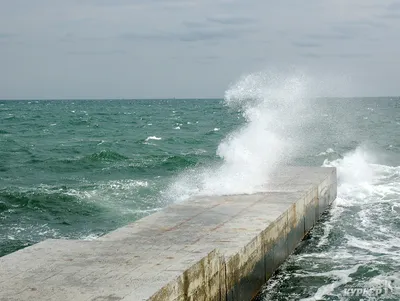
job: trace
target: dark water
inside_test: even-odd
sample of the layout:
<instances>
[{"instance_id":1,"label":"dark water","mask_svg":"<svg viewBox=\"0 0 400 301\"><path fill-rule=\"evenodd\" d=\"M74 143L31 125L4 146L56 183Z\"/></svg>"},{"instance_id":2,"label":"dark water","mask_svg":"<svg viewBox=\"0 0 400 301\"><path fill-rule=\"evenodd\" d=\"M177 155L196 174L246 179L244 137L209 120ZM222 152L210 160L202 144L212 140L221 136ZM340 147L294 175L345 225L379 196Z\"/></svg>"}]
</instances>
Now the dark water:
<instances>
[{"instance_id":1,"label":"dark water","mask_svg":"<svg viewBox=\"0 0 400 301\"><path fill-rule=\"evenodd\" d=\"M348 288L384 286L400 284L400 135L400 98L369 98L364 99L320 99L305 103L298 111L293 111L291 101L280 107L280 103L260 102L211 100L160 100L0 101L0 256L48 238L69 238L92 239L153 212L173 202L198 194L211 194L253 192L267 177L267 173L281 164L338 166L339 194L336 204L297 253L290 257L280 271L266 286L264 296L266 300L361 300L363 296L348 297ZM385 295L381 294L377 300L396 300L396 290L391 288ZM243 171L238 182L238 170Z\"/></svg>"}]
</instances>

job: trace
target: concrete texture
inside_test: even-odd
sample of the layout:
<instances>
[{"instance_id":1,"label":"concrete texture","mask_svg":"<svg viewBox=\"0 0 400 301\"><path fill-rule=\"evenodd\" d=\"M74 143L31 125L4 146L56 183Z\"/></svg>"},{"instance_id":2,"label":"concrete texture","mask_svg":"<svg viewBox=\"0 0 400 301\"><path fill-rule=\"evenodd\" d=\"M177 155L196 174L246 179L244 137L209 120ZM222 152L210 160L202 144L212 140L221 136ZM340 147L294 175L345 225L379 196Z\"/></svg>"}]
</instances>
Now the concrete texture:
<instances>
[{"instance_id":1,"label":"concrete texture","mask_svg":"<svg viewBox=\"0 0 400 301\"><path fill-rule=\"evenodd\" d=\"M200 198L172 205L154 214L112 232L94 241L48 240L0 258L0 301L22 300L127 301L150 300L154 301L219 300L251 300L261 287L277 268L292 252L298 244L336 197L336 168L287 167L279 170L264 188L265 192L255 194Z\"/></svg>"}]
</instances>

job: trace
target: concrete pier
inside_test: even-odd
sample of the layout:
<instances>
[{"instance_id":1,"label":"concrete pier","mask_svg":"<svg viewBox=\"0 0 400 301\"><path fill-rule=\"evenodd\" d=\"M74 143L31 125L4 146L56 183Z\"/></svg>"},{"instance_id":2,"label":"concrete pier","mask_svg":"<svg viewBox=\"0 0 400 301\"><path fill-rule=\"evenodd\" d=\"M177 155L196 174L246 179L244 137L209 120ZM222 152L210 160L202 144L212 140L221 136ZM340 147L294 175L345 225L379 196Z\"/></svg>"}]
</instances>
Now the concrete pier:
<instances>
[{"instance_id":1,"label":"concrete pier","mask_svg":"<svg viewBox=\"0 0 400 301\"><path fill-rule=\"evenodd\" d=\"M150 300L154 301L219 300L251 300L276 269L290 254L336 197L336 168L287 167L279 170L265 188L266 192L250 195L206 197L175 204L93 241L48 240L0 258L0 301L33 300L115 301L119 300L132 301Z\"/></svg>"}]
</instances>

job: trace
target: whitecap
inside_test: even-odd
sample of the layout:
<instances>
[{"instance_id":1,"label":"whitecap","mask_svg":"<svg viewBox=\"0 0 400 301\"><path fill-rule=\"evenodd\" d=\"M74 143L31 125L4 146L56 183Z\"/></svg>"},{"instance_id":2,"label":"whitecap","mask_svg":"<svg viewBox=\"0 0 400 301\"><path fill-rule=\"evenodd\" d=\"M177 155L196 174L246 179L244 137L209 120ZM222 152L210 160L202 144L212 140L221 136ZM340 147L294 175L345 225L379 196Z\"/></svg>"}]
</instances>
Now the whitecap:
<instances>
[{"instance_id":1,"label":"whitecap","mask_svg":"<svg viewBox=\"0 0 400 301\"><path fill-rule=\"evenodd\" d=\"M162 138L154 136L150 136L146 138L145 141L154 140L162 140Z\"/></svg>"}]
</instances>

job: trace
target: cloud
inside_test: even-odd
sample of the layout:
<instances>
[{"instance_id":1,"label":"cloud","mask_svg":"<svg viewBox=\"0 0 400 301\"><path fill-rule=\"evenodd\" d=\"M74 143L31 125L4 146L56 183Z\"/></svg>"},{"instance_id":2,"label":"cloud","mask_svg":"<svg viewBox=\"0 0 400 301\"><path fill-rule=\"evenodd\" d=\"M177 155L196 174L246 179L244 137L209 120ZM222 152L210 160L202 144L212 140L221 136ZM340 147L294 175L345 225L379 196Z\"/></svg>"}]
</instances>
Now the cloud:
<instances>
[{"instance_id":1,"label":"cloud","mask_svg":"<svg viewBox=\"0 0 400 301\"><path fill-rule=\"evenodd\" d=\"M195 2L188 0L138 0L134 1L128 0L84 0L86 1L81 1L85 4L89 4L95 6L138 6L149 5L165 7L168 6L174 7L191 5Z\"/></svg>"},{"instance_id":2,"label":"cloud","mask_svg":"<svg viewBox=\"0 0 400 301\"><path fill-rule=\"evenodd\" d=\"M122 50L118 50L100 51L95 50L93 51L68 51L67 54L72 55L85 55L89 56L94 55L111 55L122 54L126 54L126 51Z\"/></svg>"},{"instance_id":3,"label":"cloud","mask_svg":"<svg viewBox=\"0 0 400 301\"><path fill-rule=\"evenodd\" d=\"M292 45L296 47L303 48L313 48L320 47L321 45L320 43L310 42L305 42L307 41L301 42L302 41L298 42L294 41L293 43L292 41Z\"/></svg>"},{"instance_id":4,"label":"cloud","mask_svg":"<svg viewBox=\"0 0 400 301\"><path fill-rule=\"evenodd\" d=\"M207 23L203 22L195 21L184 21L181 23L184 27L191 28L200 28L209 27Z\"/></svg>"},{"instance_id":5,"label":"cloud","mask_svg":"<svg viewBox=\"0 0 400 301\"><path fill-rule=\"evenodd\" d=\"M218 16L208 17L203 21L184 21L181 23L184 27L191 28L212 28L216 29L221 28L227 26L232 26L245 28L249 26L246 25L252 25L256 23L256 20L247 17L233 16L223 15L225 16Z\"/></svg>"},{"instance_id":6,"label":"cloud","mask_svg":"<svg viewBox=\"0 0 400 301\"><path fill-rule=\"evenodd\" d=\"M385 23L379 22L366 18L364 19L357 19L338 22L333 23L326 32L322 33L315 33L305 34L304 38L312 41L335 40L350 40L369 37L371 34L371 28L380 29L389 27Z\"/></svg>"},{"instance_id":7,"label":"cloud","mask_svg":"<svg viewBox=\"0 0 400 301\"><path fill-rule=\"evenodd\" d=\"M245 17L231 16L221 16L217 17L210 17L206 19L210 22L219 24L224 25L245 25L252 24L256 23L256 20L252 18Z\"/></svg>"},{"instance_id":8,"label":"cloud","mask_svg":"<svg viewBox=\"0 0 400 301\"><path fill-rule=\"evenodd\" d=\"M307 58L318 59L322 58L321 57L321 55L314 53L300 53L300 56Z\"/></svg>"},{"instance_id":9,"label":"cloud","mask_svg":"<svg viewBox=\"0 0 400 301\"><path fill-rule=\"evenodd\" d=\"M399 10L400 12L400 2L396 2L398 1L390 3L387 7L387 9L391 11L395 10Z\"/></svg>"},{"instance_id":10,"label":"cloud","mask_svg":"<svg viewBox=\"0 0 400 301\"><path fill-rule=\"evenodd\" d=\"M319 54L311 52L308 52L304 53L300 53L299 55L306 58L318 59L327 58L331 58L350 59L357 59L370 57L371 55L367 53L338 53L334 54L330 53L323 54Z\"/></svg>"},{"instance_id":11,"label":"cloud","mask_svg":"<svg viewBox=\"0 0 400 301\"><path fill-rule=\"evenodd\" d=\"M377 16L378 18L385 19L400 19L400 2L398 1L394 2L393 2L386 6L386 8L385 12L378 15Z\"/></svg>"},{"instance_id":12,"label":"cloud","mask_svg":"<svg viewBox=\"0 0 400 301\"><path fill-rule=\"evenodd\" d=\"M215 55L207 55L203 56L195 57L194 59L198 62L202 64L214 64L221 60L222 58L221 56Z\"/></svg>"},{"instance_id":13,"label":"cloud","mask_svg":"<svg viewBox=\"0 0 400 301\"><path fill-rule=\"evenodd\" d=\"M364 20L359 20L349 21L344 24L347 24L348 26L365 27L369 27L379 29L388 27L388 25L382 22L372 20L368 19L362 19Z\"/></svg>"},{"instance_id":14,"label":"cloud","mask_svg":"<svg viewBox=\"0 0 400 301\"><path fill-rule=\"evenodd\" d=\"M379 15L380 18L385 19L400 19L400 13L392 12L394 13L387 13Z\"/></svg>"},{"instance_id":15,"label":"cloud","mask_svg":"<svg viewBox=\"0 0 400 301\"><path fill-rule=\"evenodd\" d=\"M319 41L328 40L349 40L353 38L353 35L348 34L344 33L317 33L313 34L308 34L304 35L304 38L307 39Z\"/></svg>"},{"instance_id":16,"label":"cloud","mask_svg":"<svg viewBox=\"0 0 400 301\"><path fill-rule=\"evenodd\" d=\"M15 37L15 34L7 33L0 33L0 39L10 39Z\"/></svg>"},{"instance_id":17,"label":"cloud","mask_svg":"<svg viewBox=\"0 0 400 301\"><path fill-rule=\"evenodd\" d=\"M98 6L124 6L131 5L132 3L132 1L126 0L84 0L83 3Z\"/></svg>"},{"instance_id":18,"label":"cloud","mask_svg":"<svg viewBox=\"0 0 400 301\"><path fill-rule=\"evenodd\" d=\"M362 87L355 94L359 93L400 91L396 79L400 42L397 38L400 26L400 0L306 1L216 0L134 0L79 0L65 1L43 0L20 0L16 1L5 1L0 10L0 97L71 97L70 93L82 97L86 95L100 97L118 96L131 97L180 96L221 96L230 82L244 73L263 68L282 68L299 64L314 72L350 72L364 76ZM375 80L383 75L389 80L384 82ZM170 77L170 70L174 70L175 77ZM110 72L101 72L106 66ZM43 65L49 66L45 71Z\"/></svg>"},{"instance_id":19,"label":"cloud","mask_svg":"<svg viewBox=\"0 0 400 301\"><path fill-rule=\"evenodd\" d=\"M179 40L183 42L193 42L217 40L223 40L239 38L243 32L241 31L234 30L212 29L195 29L197 30L193 30L180 34L176 35L178 39Z\"/></svg>"},{"instance_id":20,"label":"cloud","mask_svg":"<svg viewBox=\"0 0 400 301\"><path fill-rule=\"evenodd\" d=\"M174 34L166 32L156 32L148 33L144 32L140 33L136 32L131 32L129 33L125 33L120 35L119 38L123 40L132 41L136 41L141 40L146 41L144 40L153 41L170 41L177 38L174 36Z\"/></svg>"},{"instance_id":21,"label":"cloud","mask_svg":"<svg viewBox=\"0 0 400 301\"><path fill-rule=\"evenodd\" d=\"M349 59L365 58L370 57L371 57L371 54L365 53L342 53L340 54L336 54L331 56L335 57Z\"/></svg>"},{"instance_id":22,"label":"cloud","mask_svg":"<svg viewBox=\"0 0 400 301\"><path fill-rule=\"evenodd\" d=\"M142 40L163 41L167 41L174 42L172 41L189 42L212 41L220 41L232 39L236 39L252 32L255 30L247 29L239 29L215 27L207 27L197 26L197 23L184 22L185 27L183 31L179 32L165 32L143 33L125 33L119 37L126 40Z\"/></svg>"}]
</instances>

